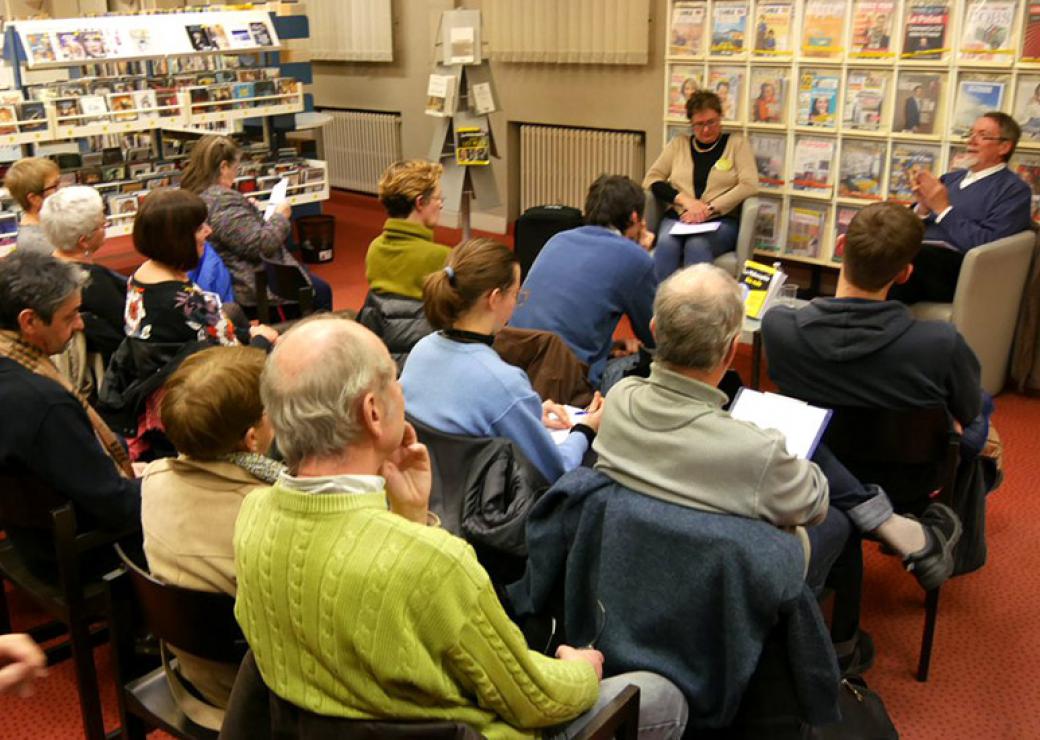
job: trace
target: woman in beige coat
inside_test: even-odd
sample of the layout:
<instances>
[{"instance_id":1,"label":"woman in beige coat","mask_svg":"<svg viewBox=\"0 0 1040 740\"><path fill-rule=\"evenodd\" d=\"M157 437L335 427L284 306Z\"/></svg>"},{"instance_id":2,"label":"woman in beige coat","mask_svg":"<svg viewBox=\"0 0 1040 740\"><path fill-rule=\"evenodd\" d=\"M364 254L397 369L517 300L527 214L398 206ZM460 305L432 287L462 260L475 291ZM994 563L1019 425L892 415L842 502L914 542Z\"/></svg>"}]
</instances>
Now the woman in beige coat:
<instances>
[{"instance_id":1,"label":"woman in beige coat","mask_svg":"<svg viewBox=\"0 0 1040 740\"><path fill-rule=\"evenodd\" d=\"M680 267L710 261L735 248L739 221L739 209L743 201L757 192L758 180L754 157L747 141L740 133L722 133L722 102L714 92L698 91L687 100L686 110L692 129L692 136L676 136L667 146L651 167L643 182L643 187L650 189L659 200L672 206L660 222L654 256L657 278L663 280ZM686 224L718 223L717 229L698 234L672 235L670 230L679 222Z\"/></svg>"}]
</instances>

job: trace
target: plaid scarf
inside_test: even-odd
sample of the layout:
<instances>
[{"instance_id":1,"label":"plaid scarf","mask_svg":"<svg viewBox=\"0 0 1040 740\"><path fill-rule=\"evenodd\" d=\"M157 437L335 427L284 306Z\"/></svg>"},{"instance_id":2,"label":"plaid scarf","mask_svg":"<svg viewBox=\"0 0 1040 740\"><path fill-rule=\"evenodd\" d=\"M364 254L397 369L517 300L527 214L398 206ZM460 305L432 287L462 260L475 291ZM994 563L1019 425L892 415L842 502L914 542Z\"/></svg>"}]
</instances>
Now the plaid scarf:
<instances>
[{"instance_id":1,"label":"plaid scarf","mask_svg":"<svg viewBox=\"0 0 1040 740\"><path fill-rule=\"evenodd\" d=\"M75 390L69 380L58 371L48 356L23 340L17 332L6 330L0 330L0 355L12 360L31 372L53 380L78 400L86 412L98 440L105 451L112 460L120 474L130 479L135 477L128 454L116 436L83 396Z\"/></svg>"}]
</instances>

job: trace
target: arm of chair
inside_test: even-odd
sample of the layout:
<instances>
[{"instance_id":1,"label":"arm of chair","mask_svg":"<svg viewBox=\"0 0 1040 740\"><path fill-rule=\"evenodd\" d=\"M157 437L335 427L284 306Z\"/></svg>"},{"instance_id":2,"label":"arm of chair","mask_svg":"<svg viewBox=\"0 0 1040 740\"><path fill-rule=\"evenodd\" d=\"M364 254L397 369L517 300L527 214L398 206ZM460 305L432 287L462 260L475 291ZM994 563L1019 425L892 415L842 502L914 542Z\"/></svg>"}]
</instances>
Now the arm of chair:
<instances>
[{"instance_id":1,"label":"arm of chair","mask_svg":"<svg viewBox=\"0 0 1040 740\"><path fill-rule=\"evenodd\" d=\"M656 241L656 235L662 218L668 207L661 203L649 189L645 191L644 219L649 230L655 232L655 243Z\"/></svg>"},{"instance_id":2,"label":"arm of chair","mask_svg":"<svg viewBox=\"0 0 1040 740\"><path fill-rule=\"evenodd\" d=\"M738 234L735 251L737 260L737 276L742 271L745 261L751 257L752 251L752 239L760 201L757 196L751 196L743 201Z\"/></svg>"},{"instance_id":3,"label":"arm of chair","mask_svg":"<svg viewBox=\"0 0 1040 740\"><path fill-rule=\"evenodd\" d=\"M576 740L607 740L611 738L622 740L636 740L638 735L639 715L639 688L633 685L628 685L611 701L600 709L590 721L576 736Z\"/></svg>"}]
</instances>

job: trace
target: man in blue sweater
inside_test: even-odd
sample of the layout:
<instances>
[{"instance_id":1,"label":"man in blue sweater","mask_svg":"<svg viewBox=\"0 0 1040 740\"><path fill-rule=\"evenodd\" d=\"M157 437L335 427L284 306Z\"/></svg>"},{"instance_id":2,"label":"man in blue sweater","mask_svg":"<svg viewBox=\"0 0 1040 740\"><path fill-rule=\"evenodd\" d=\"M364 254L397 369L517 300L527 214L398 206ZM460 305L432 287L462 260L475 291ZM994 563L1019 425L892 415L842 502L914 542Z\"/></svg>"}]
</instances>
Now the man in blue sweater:
<instances>
[{"instance_id":1,"label":"man in blue sweater","mask_svg":"<svg viewBox=\"0 0 1040 740\"><path fill-rule=\"evenodd\" d=\"M964 254L973 248L1031 228L1031 192L1029 186L1006 166L1022 133L1019 126L1009 115L999 112L988 112L976 120L967 138L967 150L970 161L968 169L947 173L938 179L925 170L913 174L913 189L919 199L914 210L925 222L925 244L915 260L913 273L906 282L893 288L890 297L908 303L923 301L951 302L953 298Z\"/></svg>"},{"instance_id":2,"label":"man in blue sweater","mask_svg":"<svg viewBox=\"0 0 1040 740\"><path fill-rule=\"evenodd\" d=\"M559 233L550 239L537 257L523 285L530 298L516 309L510 322L513 327L551 331L561 336L582 362L589 364L589 382L599 387L613 345L612 337L622 315L627 315L637 339L648 347L654 346L649 326L657 285L653 260L647 251L653 239L643 219L645 196L639 184L624 176L602 175L590 186L584 209L585 226Z\"/></svg>"}]
</instances>

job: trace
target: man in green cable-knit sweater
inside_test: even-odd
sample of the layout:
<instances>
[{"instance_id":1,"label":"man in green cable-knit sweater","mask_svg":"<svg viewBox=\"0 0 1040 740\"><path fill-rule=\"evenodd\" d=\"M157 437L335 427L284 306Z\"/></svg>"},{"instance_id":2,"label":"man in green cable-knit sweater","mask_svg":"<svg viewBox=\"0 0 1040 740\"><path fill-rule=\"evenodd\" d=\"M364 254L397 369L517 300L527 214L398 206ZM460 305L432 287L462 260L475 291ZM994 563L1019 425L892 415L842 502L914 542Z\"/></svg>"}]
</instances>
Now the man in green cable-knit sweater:
<instances>
[{"instance_id":1,"label":"man in green cable-knit sweater","mask_svg":"<svg viewBox=\"0 0 1040 740\"><path fill-rule=\"evenodd\" d=\"M290 471L271 488L256 491L243 501L234 539L238 585L236 613L265 682L278 696L314 713L351 718L444 719L466 722L491 738L536 736L539 728L553 728L547 735L568 734L587 719L589 709L631 682L641 686L643 737L680 737L686 718L686 703L672 683L651 673L624 674L600 684L603 656L597 650L560 647L555 659L528 650L519 629L509 620L468 543L439 528L428 510L431 477L430 456L404 418L404 400L390 355L377 337L352 321L327 318L302 323L280 339L263 374L262 397Z\"/></svg>"}]
</instances>

